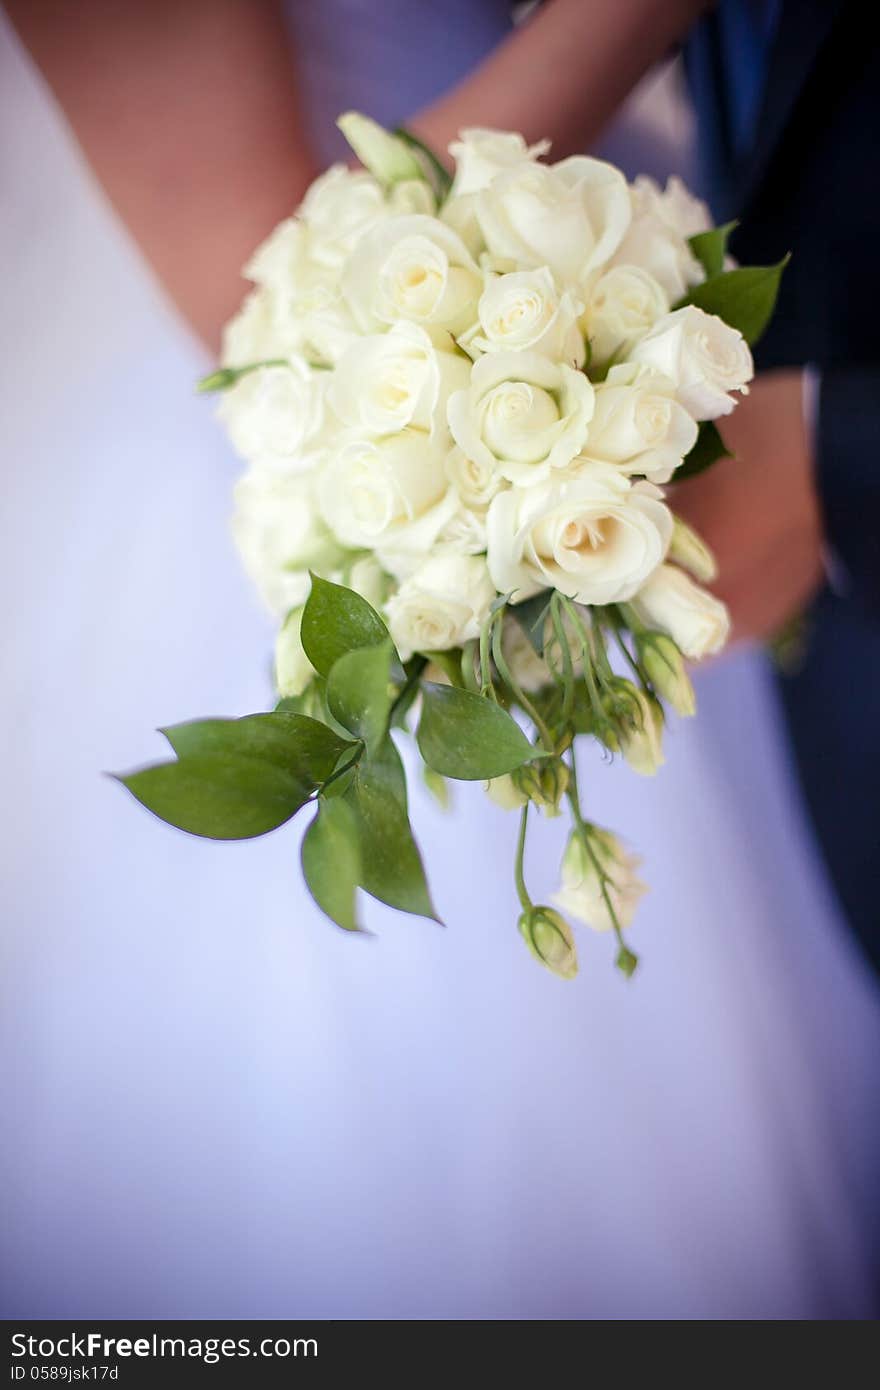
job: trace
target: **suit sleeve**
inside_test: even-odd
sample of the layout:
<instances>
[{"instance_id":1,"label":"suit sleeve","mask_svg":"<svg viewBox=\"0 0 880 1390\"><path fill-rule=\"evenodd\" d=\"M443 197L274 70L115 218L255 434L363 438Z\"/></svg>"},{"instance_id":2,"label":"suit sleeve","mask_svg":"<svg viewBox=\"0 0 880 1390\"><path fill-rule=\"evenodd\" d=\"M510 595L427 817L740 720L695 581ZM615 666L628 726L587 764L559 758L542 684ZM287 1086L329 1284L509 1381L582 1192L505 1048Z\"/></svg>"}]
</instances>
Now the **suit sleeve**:
<instances>
[{"instance_id":1,"label":"suit sleeve","mask_svg":"<svg viewBox=\"0 0 880 1390\"><path fill-rule=\"evenodd\" d=\"M880 364L823 367L819 389L817 432L817 474L828 540L845 575L851 593L880 618Z\"/></svg>"}]
</instances>

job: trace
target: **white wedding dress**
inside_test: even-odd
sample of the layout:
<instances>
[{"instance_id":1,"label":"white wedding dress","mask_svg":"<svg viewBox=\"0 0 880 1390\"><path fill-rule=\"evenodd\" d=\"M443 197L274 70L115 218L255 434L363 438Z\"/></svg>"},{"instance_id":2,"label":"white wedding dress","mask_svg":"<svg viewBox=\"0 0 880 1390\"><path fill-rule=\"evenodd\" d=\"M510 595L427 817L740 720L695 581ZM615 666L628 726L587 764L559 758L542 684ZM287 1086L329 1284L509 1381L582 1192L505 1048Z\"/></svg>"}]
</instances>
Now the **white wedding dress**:
<instances>
[{"instance_id":1,"label":"white wedding dress","mask_svg":"<svg viewBox=\"0 0 880 1390\"><path fill-rule=\"evenodd\" d=\"M614 973L610 939L580 932L581 977L564 984L536 966L518 938L511 868L515 825L474 787L461 787L447 818L414 786L414 820L447 930L368 905L373 938L349 939L318 916L300 885L295 828L240 847L199 842L157 824L101 774L164 756L156 726L193 716L267 708L270 631L239 568L226 527L236 464L193 381L207 366L90 177L59 112L0 14L0 287L2 466L0 681L3 750L0 843L5 959L2 1189L7 1207L4 1317L810 1318L864 1316L869 1310L870 1200L880 1149L876 1108L880 1026L877 991L829 899L785 760L768 672L757 653L734 655L699 679L700 718L672 729L665 770L649 783L587 754L583 782L595 818L623 830L643 854L651 889L631 938L644 964L630 984ZM365 54L352 29L338 25L354 55L326 76L314 5L293 7L314 87L333 108L365 100L354 75ZM536 892L552 890L563 837L562 822L542 822L530 853ZM458 3L459 70L466 62L470 4ZM449 6L423 5L422 24L451 23Z\"/></svg>"}]
</instances>

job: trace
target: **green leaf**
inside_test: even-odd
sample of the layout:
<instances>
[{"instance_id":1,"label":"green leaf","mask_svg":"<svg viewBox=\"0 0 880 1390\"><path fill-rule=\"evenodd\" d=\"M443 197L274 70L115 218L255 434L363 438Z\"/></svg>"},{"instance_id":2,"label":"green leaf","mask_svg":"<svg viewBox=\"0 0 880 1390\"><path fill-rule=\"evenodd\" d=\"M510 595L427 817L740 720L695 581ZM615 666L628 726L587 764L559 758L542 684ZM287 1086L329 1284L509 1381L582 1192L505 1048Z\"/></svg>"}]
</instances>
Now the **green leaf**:
<instances>
[{"instance_id":1,"label":"green leaf","mask_svg":"<svg viewBox=\"0 0 880 1390\"><path fill-rule=\"evenodd\" d=\"M142 804L160 819L191 834L218 840L245 839L265 834L289 820L314 792L314 784L286 768L258 756L219 752L189 756L183 759L142 769L119 779Z\"/></svg>"},{"instance_id":2,"label":"green leaf","mask_svg":"<svg viewBox=\"0 0 880 1390\"><path fill-rule=\"evenodd\" d=\"M381 782L387 791L398 801L405 813L408 807L408 791L404 767L396 745L390 736L386 736L377 749L364 760L369 766L369 772L372 780Z\"/></svg>"},{"instance_id":3,"label":"green leaf","mask_svg":"<svg viewBox=\"0 0 880 1390\"><path fill-rule=\"evenodd\" d=\"M708 278L712 278L722 273L729 237L738 224L735 220L688 238L689 244L694 254L700 262Z\"/></svg>"},{"instance_id":4,"label":"green leaf","mask_svg":"<svg viewBox=\"0 0 880 1390\"><path fill-rule=\"evenodd\" d=\"M537 655L544 656L544 644L545 622L549 612L549 604L550 596L546 591L542 591L531 598L515 605L510 605L509 611L519 624Z\"/></svg>"},{"instance_id":5,"label":"green leaf","mask_svg":"<svg viewBox=\"0 0 880 1390\"><path fill-rule=\"evenodd\" d=\"M379 615L366 600L352 590L312 575L310 594L304 608L301 625L301 638L305 652L315 669L326 677L340 656L350 651L379 644L388 639L387 628Z\"/></svg>"},{"instance_id":6,"label":"green leaf","mask_svg":"<svg viewBox=\"0 0 880 1390\"><path fill-rule=\"evenodd\" d=\"M333 665L327 680L327 701L330 712L339 723L364 742L371 751L375 750L386 733L394 691L390 681L390 670L393 650L389 640L381 644L343 653Z\"/></svg>"},{"instance_id":7,"label":"green leaf","mask_svg":"<svg viewBox=\"0 0 880 1390\"><path fill-rule=\"evenodd\" d=\"M351 743L320 722L305 715L277 710L272 713L255 714L236 719L211 719L186 722L161 730L180 759L196 755L239 754L273 763L315 786L331 775L341 755L351 748Z\"/></svg>"},{"instance_id":8,"label":"green leaf","mask_svg":"<svg viewBox=\"0 0 880 1390\"><path fill-rule=\"evenodd\" d=\"M513 718L489 698L452 687L427 683L423 688L423 707L417 735L418 748L429 767L445 776L461 780L487 780L511 771L534 758L536 751Z\"/></svg>"},{"instance_id":9,"label":"green leaf","mask_svg":"<svg viewBox=\"0 0 880 1390\"><path fill-rule=\"evenodd\" d=\"M366 757L357 767L352 785L346 796L346 801L356 815L361 848L361 884L370 895L397 909L438 920L431 899L420 854L413 837L406 809L393 785L390 761L382 760L377 764Z\"/></svg>"},{"instance_id":10,"label":"green leaf","mask_svg":"<svg viewBox=\"0 0 880 1390\"><path fill-rule=\"evenodd\" d=\"M337 722L329 710L326 699L327 679L317 673L301 696L282 698L275 707L276 711L303 714L321 723L344 740L348 740L350 736L347 730Z\"/></svg>"},{"instance_id":11,"label":"green leaf","mask_svg":"<svg viewBox=\"0 0 880 1390\"><path fill-rule=\"evenodd\" d=\"M357 817L351 806L341 797L326 800L321 798L316 816L307 831L302 844L301 859L304 876L311 895L321 910L339 926L348 931L359 931L356 916L356 895L361 876L361 850Z\"/></svg>"},{"instance_id":12,"label":"green leaf","mask_svg":"<svg viewBox=\"0 0 880 1390\"><path fill-rule=\"evenodd\" d=\"M731 455L713 421L705 421L700 424L697 441L674 474L674 481L679 482L698 475L723 458Z\"/></svg>"},{"instance_id":13,"label":"green leaf","mask_svg":"<svg viewBox=\"0 0 880 1390\"><path fill-rule=\"evenodd\" d=\"M764 267L745 267L722 273L694 288L683 304L694 304L706 312L721 317L727 324L740 331L749 344L753 344L760 338L771 318L776 301L782 273L790 258L789 254L775 265Z\"/></svg>"}]
</instances>

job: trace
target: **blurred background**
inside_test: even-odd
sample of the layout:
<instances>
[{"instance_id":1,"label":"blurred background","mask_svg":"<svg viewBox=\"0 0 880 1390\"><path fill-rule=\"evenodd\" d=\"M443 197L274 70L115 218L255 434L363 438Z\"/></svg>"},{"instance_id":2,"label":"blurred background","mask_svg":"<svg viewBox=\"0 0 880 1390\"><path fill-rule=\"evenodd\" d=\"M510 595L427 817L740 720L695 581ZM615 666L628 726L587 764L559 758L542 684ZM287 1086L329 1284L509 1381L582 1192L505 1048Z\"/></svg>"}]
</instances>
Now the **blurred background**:
<instances>
[{"instance_id":1,"label":"blurred background","mask_svg":"<svg viewBox=\"0 0 880 1390\"><path fill-rule=\"evenodd\" d=\"M518 941L510 864L516 827L474 787L456 788L451 820L413 782L414 820L447 930L367 904L370 938L350 940L318 917L299 882L297 833L289 828L248 845L203 844L155 823L102 774L162 757L158 726L202 714L236 714L270 707L272 628L240 570L227 527L237 463L195 382L213 360L171 304L86 162L60 103L0 10L0 414L4 444L0 555L3 782L0 810L3 972L2 1313L8 1317L859 1317L871 1309L871 1250L865 1234L879 1154L875 1072L880 1040L875 986L838 912L806 822L760 653L739 651L699 676L700 719L671 729L668 766L648 783L587 753L584 770L597 821L626 828L652 886L632 935L644 965L630 985L615 974L605 939L584 941L582 975L572 987L537 969ZM458 78L469 6L313 4L288 5L289 63L317 163L337 155L331 116L352 104L391 121L423 105ZM642 80L599 148L627 171L695 178L693 125L679 60L673 57ZM536 892L552 891L564 838L557 823L541 821L532 858ZM486 6L473 62L503 34L507 7ZM784 825L789 849L781 859L762 824ZM701 846L737 845L731 860Z\"/></svg>"}]
</instances>

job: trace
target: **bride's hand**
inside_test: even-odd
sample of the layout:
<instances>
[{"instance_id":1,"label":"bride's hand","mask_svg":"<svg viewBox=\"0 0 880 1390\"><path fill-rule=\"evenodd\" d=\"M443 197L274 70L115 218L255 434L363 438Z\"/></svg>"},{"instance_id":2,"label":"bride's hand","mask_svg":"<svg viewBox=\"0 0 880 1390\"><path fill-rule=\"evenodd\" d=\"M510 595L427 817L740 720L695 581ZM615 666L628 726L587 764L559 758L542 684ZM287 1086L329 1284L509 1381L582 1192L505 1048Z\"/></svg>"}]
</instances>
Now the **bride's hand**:
<instances>
[{"instance_id":1,"label":"bride's hand","mask_svg":"<svg viewBox=\"0 0 880 1390\"><path fill-rule=\"evenodd\" d=\"M719 579L713 587L730 608L735 639L769 639L802 610L819 587L822 577L822 522L814 474L813 451L803 407L803 373L793 368L762 373L730 416L719 422L724 440L735 457L723 460L705 474L670 489L671 507L697 529L715 552L719 568Z\"/></svg>"}]
</instances>

